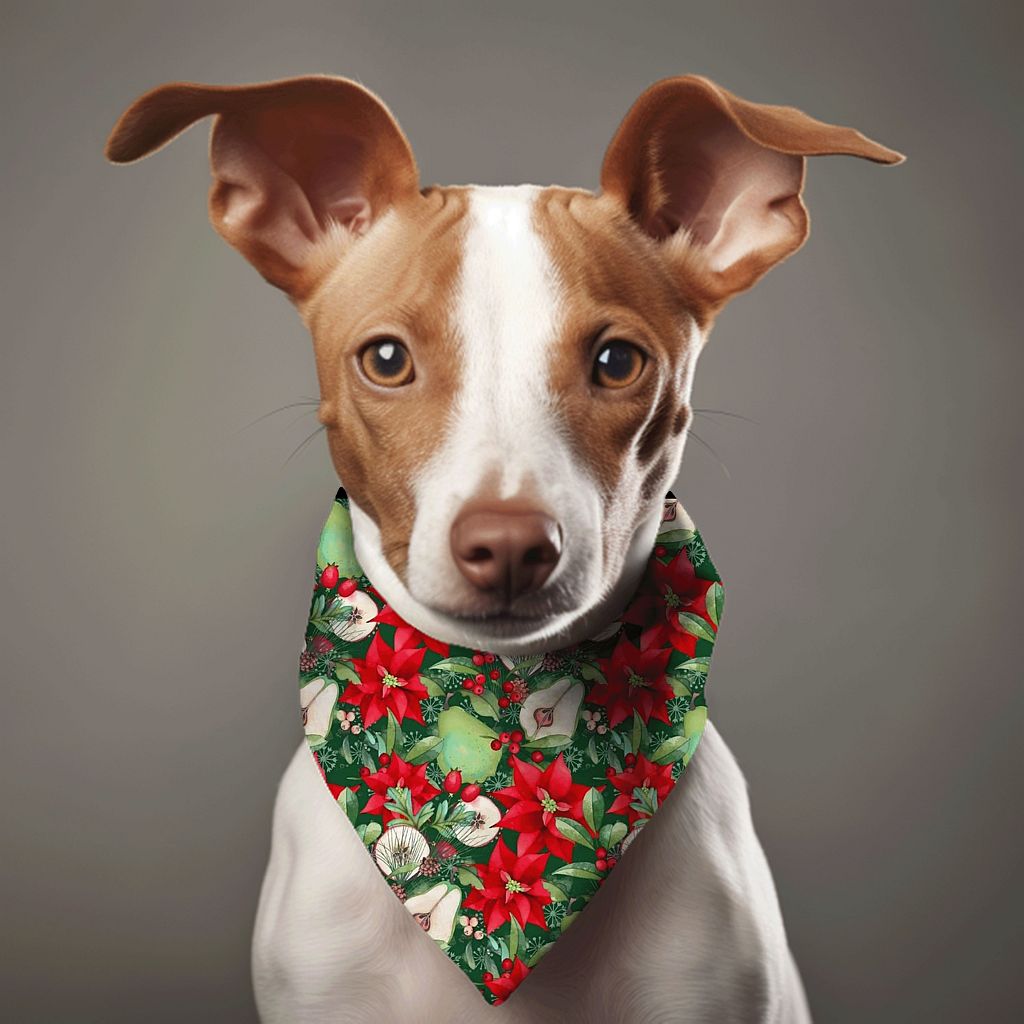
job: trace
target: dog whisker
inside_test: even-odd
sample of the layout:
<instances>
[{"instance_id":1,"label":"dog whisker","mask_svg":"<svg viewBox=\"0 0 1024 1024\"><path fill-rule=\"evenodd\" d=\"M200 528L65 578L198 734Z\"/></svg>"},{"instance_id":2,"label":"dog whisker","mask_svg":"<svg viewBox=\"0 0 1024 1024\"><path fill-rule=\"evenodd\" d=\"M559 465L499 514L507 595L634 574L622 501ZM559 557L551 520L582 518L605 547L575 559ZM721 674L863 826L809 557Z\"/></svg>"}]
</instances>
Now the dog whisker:
<instances>
[{"instance_id":1,"label":"dog whisker","mask_svg":"<svg viewBox=\"0 0 1024 1024\"><path fill-rule=\"evenodd\" d=\"M731 475L728 468L718 455L717 451L691 428L689 432L689 436L694 438L700 444L705 448L718 463L722 470L725 477L731 480Z\"/></svg>"},{"instance_id":2,"label":"dog whisker","mask_svg":"<svg viewBox=\"0 0 1024 1024\"><path fill-rule=\"evenodd\" d=\"M295 456L311 441L318 435L326 430L326 426L322 424L304 439L289 455L285 460L285 465Z\"/></svg>"},{"instance_id":3,"label":"dog whisker","mask_svg":"<svg viewBox=\"0 0 1024 1024\"><path fill-rule=\"evenodd\" d=\"M752 424L759 425L759 421L741 414L725 410L706 408L692 408L693 414L708 415L719 415L739 419Z\"/></svg>"},{"instance_id":4,"label":"dog whisker","mask_svg":"<svg viewBox=\"0 0 1024 1024\"><path fill-rule=\"evenodd\" d=\"M292 402L272 410L258 417L237 430L239 433L272 416L298 407L306 406L319 407L320 399L304 398L303 399Z\"/></svg>"}]
</instances>

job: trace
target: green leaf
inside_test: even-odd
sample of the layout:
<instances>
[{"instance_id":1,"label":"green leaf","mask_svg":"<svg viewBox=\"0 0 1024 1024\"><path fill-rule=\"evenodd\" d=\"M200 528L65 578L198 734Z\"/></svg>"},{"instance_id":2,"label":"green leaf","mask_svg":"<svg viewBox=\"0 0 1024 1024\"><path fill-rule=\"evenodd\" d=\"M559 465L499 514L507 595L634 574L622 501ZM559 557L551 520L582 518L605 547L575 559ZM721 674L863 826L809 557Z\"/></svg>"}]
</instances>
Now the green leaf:
<instances>
[{"instance_id":1,"label":"green leaf","mask_svg":"<svg viewBox=\"0 0 1024 1024\"><path fill-rule=\"evenodd\" d=\"M690 659L676 667L675 671L689 672L701 675L707 675L710 667L710 659L707 657L699 657Z\"/></svg>"},{"instance_id":2,"label":"green leaf","mask_svg":"<svg viewBox=\"0 0 1024 1024\"><path fill-rule=\"evenodd\" d=\"M606 848L614 847L624 839L627 833L628 829L625 823L619 821L612 823L607 823L600 829L599 836L599 843Z\"/></svg>"},{"instance_id":3,"label":"green leaf","mask_svg":"<svg viewBox=\"0 0 1024 1024\"><path fill-rule=\"evenodd\" d=\"M599 759L596 748L596 740L594 736L591 736L586 749L587 754L593 763L597 764Z\"/></svg>"},{"instance_id":4,"label":"green leaf","mask_svg":"<svg viewBox=\"0 0 1024 1024\"><path fill-rule=\"evenodd\" d=\"M490 690L485 690L483 694L478 695L474 693L469 694L470 703L473 709L478 715L495 719L500 719L500 710L497 702L497 698Z\"/></svg>"},{"instance_id":5,"label":"green leaf","mask_svg":"<svg viewBox=\"0 0 1024 1024\"><path fill-rule=\"evenodd\" d=\"M565 875L571 877L598 881L602 877L596 870L593 865L587 862L575 862L557 869L552 873L555 875Z\"/></svg>"},{"instance_id":6,"label":"green leaf","mask_svg":"<svg viewBox=\"0 0 1024 1024\"><path fill-rule=\"evenodd\" d=\"M688 612L678 612L677 617L680 624L685 631L699 638L713 643L715 640L715 634L708 626L704 619L700 616L694 613Z\"/></svg>"},{"instance_id":7,"label":"green leaf","mask_svg":"<svg viewBox=\"0 0 1024 1024\"><path fill-rule=\"evenodd\" d=\"M657 535L656 542L662 545L685 545L691 543L696 534L694 530L684 529L675 529L666 531Z\"/></svg>"},{"instance_id":8,"label":"green leaf","mask_svg":"<svg viewBox=\"0 0 1024 1024\"><path fill-rule=\"evenodd\" d=\"M681 735L674 735L667 739L658 746L651 756L653 762L662 765L670 764L682 758L689 751L690 741L688 737Z\"/></svg>"},{"instance_id":9,"label":"green leaf","mask_svg":"<svg viewBox=\"0 0 1024 1024\"><path fill-rule=\"evenodd\" d=\"M647 728L637 712L634 710L632 734L631 732L632 748L634 753L640 751L647 741Z\"/></svg>"},{"instance_id":10,"label":"green leaf","mask_svg":"<svg viewBox=\"0 0 1024 1024\"><path fill-rule=\"evenodd\" d=\"M579 915L579 911L577 911L567 915L561 920L560 931L564 932Z\"/></svg>"},{"instance_id":11,"label":"green leaf","mask_svg":"<svg viewBox=\"0 0 1024 1024\"><path fill-rule=\"evenodd\" d=\"M352 666L350 661L346 660L335 663L334 669L334 675L340 681L348 681L358 685L361 681L359 676Z\"/></svg>"},{"instance_id":12,"label":"green leaf","mask_svg":"<svg viewBox=\"0 0 1024 1024\"><path fill-rule=\"evenodd\" d=\"M605 803L603 795L597 788L591 786L583 800L583 811L586 822L595 833L600 829L605 813Z\"/></svg>"},{"instance_id":13,"label":"green leaf","mask_svg":"<svg viewBox=\"0 0 1024 1024\"><path fill-rule=\"evenodd\" d=\"M392 752L404 745L404 736L399 723L392 711L388 710L387 715L387 723L385 745L386 752Z\"/></svg>"},{"instance_id":14,"label":"green leaf","mask_svg":"<svg viewBox=\"0 0 1024 1024\"><path fill-rule=\"evenodd\" d=\"M467 944L465 947L463 957L464 961L471 971L476 969L476 966L471 945Z\"/></svg>"},{"instance_id":15,"label":"green leaf","mask_svg":"<svg viewBox=\"0 0 1024 1024\"><path fill-rule=\"evenodd\" d=\"M473 888L480 889L484 888L484 884L476 872L467 867L459 867L457 870L457 876L460 882L464 885L468 885Z\"/></svg>"},{"instance_id":16,"label":"green leaf","mask_svg":"<svg viewBox=\"0 0 1024 1024\"><path fill-rule=\"evenodd\" d=\"M449 672L455 674L466 676L476 676L481 670L472 663L471 659L464 659L452 658L438 662L430 667L429 672Z\"/></svg>"},{"instance_id":17,"label":"green leaf","mask_svg":"<svg viewBox=\"0 0 1024 1024\"><path fill-rule=\"evenodd\" d=\"M676 697L687 697L692 695L692 691L686 681L676 676L670 675L665 678Z\"/></svg>"},{"instance_id":18,"label":"green leaf","mask_svg":"<svg viewBox=\"0 0 1024 1024\"><path fill-rule=\"evenodd\" d=\"M501 974L501 970L496 961L490 956L486 956L483 961L482 965L485 971L489 971L496 979Z\"/></svg>"},{"instance_id":19,"label":"green leaf","mask_svg":"<svg viewBox=\"0 0 1024 1024\"><path fill-rule=\"evenodd\" d=\"M523 745L530 749L549 749L569 745L572 741L572 737L567 735L559 734L552 734L528 741Z\"/></svg>"},{"instance_id":20,"label":"green leaf","mask_svg":"<svg viewBox=\"0 0 1024 1024\"><path fill-rule=\"evenodd\" d=\"M433 760L441 753L442 737L434 735L426 735L419 740L408 750L405 760L409 763L418 765L427 763Z\"/></svg>"},{"instance_id":21,"label":"green leaf","mask_svg":"<svg viewBox=\"0 0 1024 1024\"><path fill-rule=\"evenodd\" d=\"M355 824L359 815L358 801L354 790L345 787L338 796L337 800L352 823Z\"/></svg>"},{"instance_id":22,"label":"green leaf","mask_svg":"<svg viewBox=\"0 0 1024 1024\"><path fill-rule=\"evenodd\" d=\"M564 817L556 817L555 821L556 827L561 834L572 842L580 844L593 849L593 845L591 837L581 825L573 819Z\"/></svg>"},{"instance_id":23,"label":"green leaf","mask_svg":"<svg viewBox=\"0 0 1024 1024\"><path fill-rule=\"evenodd\" d=\"M580 667L580 675L584 680L595 681L602 683L606 682L605 676L596 665L588 662L583 662Z\"/></svg>"},{"instance_id":24,"label":"green leaf","mask_svg":"<svg viewBox=\"0 0 1024 1024\"><path fill-rule=\"evenodd\" d=\"M719 624L720 618L724 603L724 588L720 582L716 582L707 590L705 602L709 617L717 628Z\"/></svg>"},{"instance_id":25,"label":"green leaf","mask_svg":"<svg viewBox=\"0 0 1024 1024\"><path fill-rule=\"evenodd\" d=\"M351 750L350 740L347 736L342 740L341 750L341 754L346 763L352 764L354 760Z\"/></svg>"},{"instance_id":26,"label":"green leaf","mask_svg":"<svg viewBox=\"0 0 1024 1024\"><path fill-rule=\"evenodd\" d=\"M509 958L515 960L518 951L521 947L525 949L525 936L521 927L516 918L510 916L509 954Z\"/></svg>"},{"instance_id":27,"label":"green leaf","mask_svg":"<svg viewBox=\"0 0 1024 1024\"><path fill-rule=\"evenodd\" d=\"M373 821L357 826L357 832L364 843L368 846L372 845L381 834L382 828L378 821Z\"/></svg>"},{"instance_id":28,"label":"green leaf","mask_svg":"<svg viewBox=\"0 0 1024 1024\"><path fill-rule=\"evenodd\" d=\"M445 690L435 679L428 675L421 675L420 678L429 696L438 697L443 697L445 694Z\"/></svg>"},{"instance_id":29,"label":"green leaf","mask_svg":"<svg viewBox=\"0 0 1024 1024\"><path fill-rule=\"evenodd\" d=\"M544 880L543 884L551 896L552 900L558 902L567 901L569 898L568 894L559 886L554 882L550 880Z\"/></svg>"}]
</instances>

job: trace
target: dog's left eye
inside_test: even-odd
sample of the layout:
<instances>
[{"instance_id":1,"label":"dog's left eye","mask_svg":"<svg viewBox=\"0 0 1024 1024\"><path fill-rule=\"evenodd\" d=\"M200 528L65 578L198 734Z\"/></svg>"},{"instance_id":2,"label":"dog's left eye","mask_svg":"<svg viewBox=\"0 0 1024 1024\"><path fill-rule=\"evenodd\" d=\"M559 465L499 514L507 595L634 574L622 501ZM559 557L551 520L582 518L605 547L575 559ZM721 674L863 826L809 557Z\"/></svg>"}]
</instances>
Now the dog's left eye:
<instances>
[{"instance_id":1,"label":"dog's left eye","mask_svg":"<svg viewBox=\"0 0 1024 1024\"><path fill-rule=\"evenodd\" d=\"M634 382L639 376L646 362L646 356L637 346L624 340L614 339L603 344L596 357L593 369L593 382L607 388L623 388Z\"/></svg>"},{"instance_id":2,"label":"dog's left eye","mask_svg":"<svg viewBox=\"0 0 1024 1024\"><path fill-rule=\"evenodd\" d=\"M414 370L412 358L408 350L402 342L394 338L383 338L366 345L360 353L359 360L363 372L370 382L382 387L397 387L410 383L414 377Z\"/></svg>"}]
</instances>

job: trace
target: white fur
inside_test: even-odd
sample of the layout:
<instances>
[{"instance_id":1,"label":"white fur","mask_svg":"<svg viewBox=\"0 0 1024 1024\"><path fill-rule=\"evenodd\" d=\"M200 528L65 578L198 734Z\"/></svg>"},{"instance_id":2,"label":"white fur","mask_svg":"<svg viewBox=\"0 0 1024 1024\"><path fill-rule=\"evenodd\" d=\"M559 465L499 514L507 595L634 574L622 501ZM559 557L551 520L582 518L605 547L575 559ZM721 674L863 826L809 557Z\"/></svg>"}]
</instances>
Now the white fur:
<instances>
[{"instance_id":1,"label":"white fur","mask_svg":"<svg viewBox=\"0 0 1024 1024\"><path fill-rule=\"evenodd\" d=\"M476 1021L662 1024L685 1022L801 1024L810 1020L800 980L790 955L772 878L752 824L744 779L717 731L711 725L686 775L583 913L504 1006L490 1008L460 970L422 932L390 890L326 787L303 744L285 774L275 808L272 850L253 936L253 973L258 1007L265 1024ZM530 222L536 188L474 189L457 301L457 317L462 353L462 384L436 455L415 483L417 514L411 537L407 588L382 557L376 525L352 503L356 552L362 566L405 620L431 634L469 647L523 653L562 645L593 634L617 615L645 566L659 520L660 496L637 522L635 490L609 513L622 523L604 523L595 484L573 454L549 383L546 349L559 324L561 287L549 256ZM554 612L509 634L495 635L486 624L445 614L445 601L464 584L451 559L447 540L455 514L485 482L506 497L527 487L541 505L556 512L564 533L564 554L551 581L569 611ZM617 527L628 537L622 567L601 564L600 529ZM690 354L674 379L660 382L688 396L700 337L693 334ZM678 437L666 478L675 476L685 438Z\"/></svg>"}]
</instances>

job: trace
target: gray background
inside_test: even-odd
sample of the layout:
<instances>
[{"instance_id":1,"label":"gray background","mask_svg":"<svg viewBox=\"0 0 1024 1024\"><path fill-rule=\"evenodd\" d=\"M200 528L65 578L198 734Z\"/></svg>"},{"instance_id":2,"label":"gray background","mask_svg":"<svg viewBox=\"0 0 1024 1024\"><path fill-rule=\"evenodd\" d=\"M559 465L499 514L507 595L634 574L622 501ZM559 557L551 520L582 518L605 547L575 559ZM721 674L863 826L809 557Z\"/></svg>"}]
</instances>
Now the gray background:
<instances>
[{"instance_id":1,"label":"gray background","mask_svg":"<svg viewBox=\"0 0 1024 1024\"><path fill-rule=\"evenodd\" d=\"M410 135L426 182L596 184L602 150L632 99L659 76L701 71L749 99L798 104L819 117L852 124L910 156L897 170L837 158L811 162L807 198L815 228L805 250L723 314L698 374L695 404L752 418L701 415L695 428L719 456L691 443L678 490L706 534L730 593L713 675L713 716L742 764L813 1008L821 1022L1019 1020L1021 887L1020 461L1019 4L866 3L368 4L254 2L3 4L4 243L0 442L2 461L3 878L0 1013L18 1021L252 1020L246 948L267 846L274 785L299 738L293 682L318 530L335 488L323 439L287 458L316 422L300 408L253 419L316 391L310 345L289 305L211 232L205 218L205 129L196 130L142 166L117 170L102 163L101 145L118 112L141 91L166 80L248 81L317 71L353 75L385 97Z\"/></svg>"}]
</instances>

